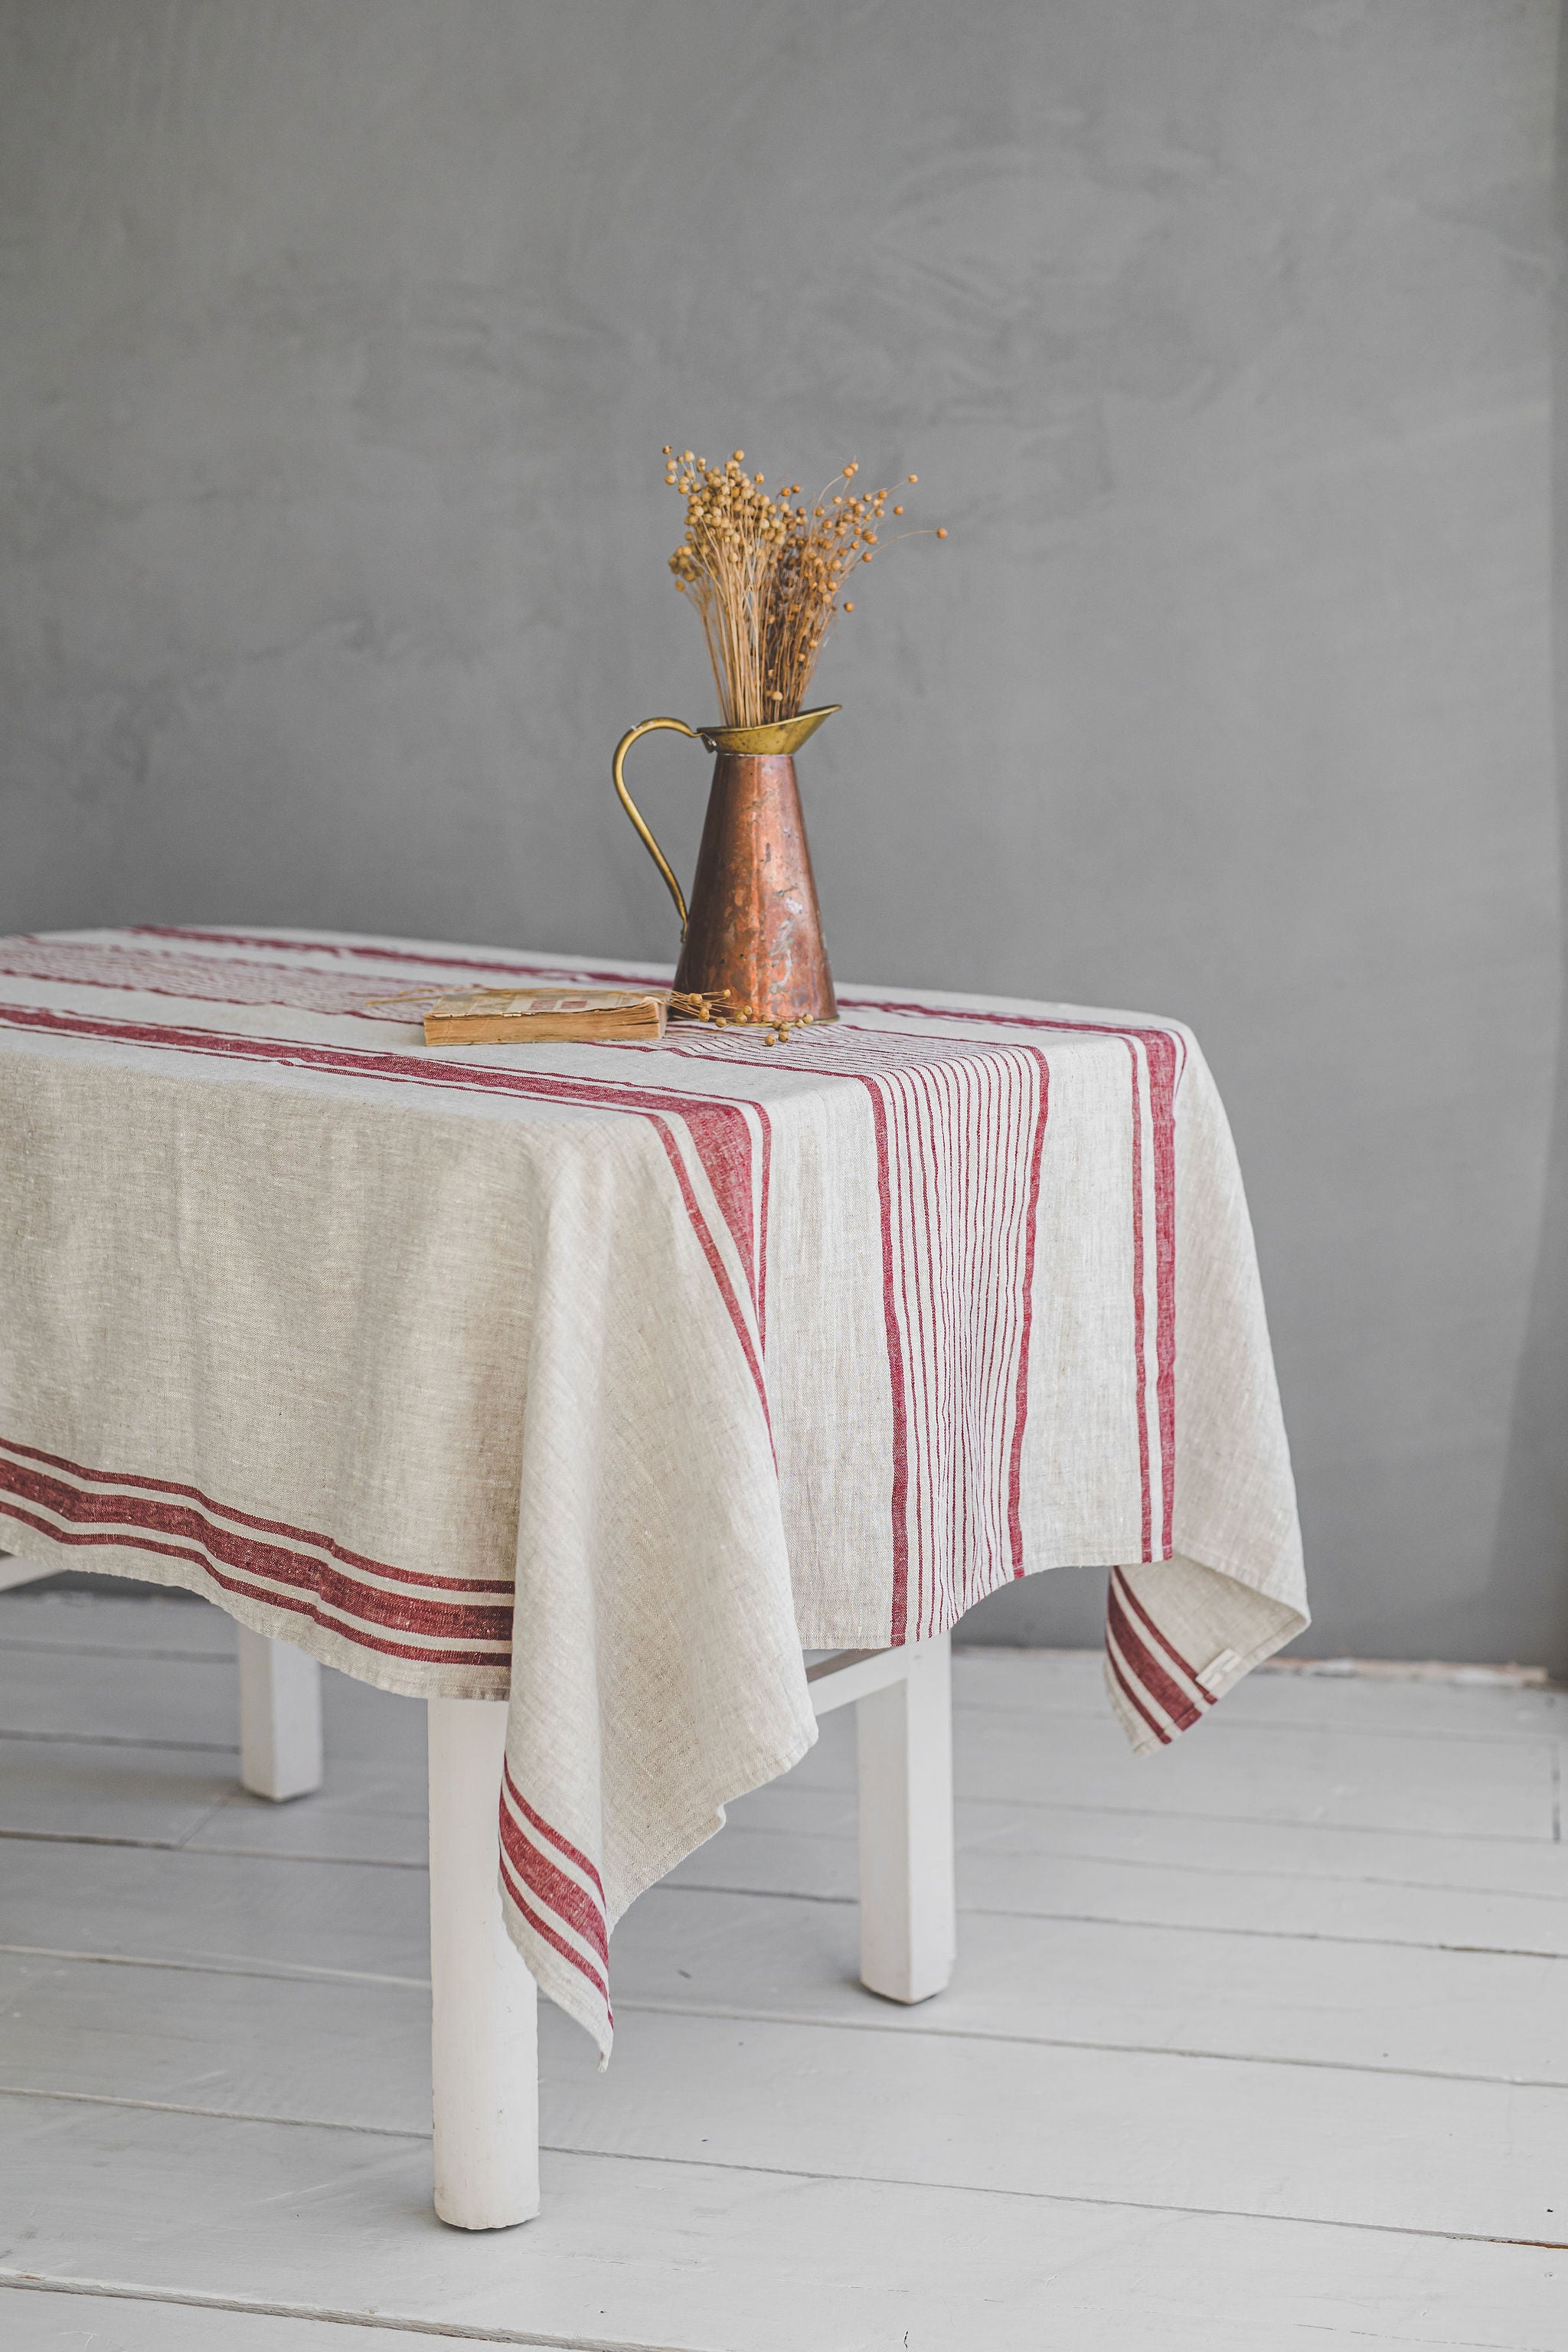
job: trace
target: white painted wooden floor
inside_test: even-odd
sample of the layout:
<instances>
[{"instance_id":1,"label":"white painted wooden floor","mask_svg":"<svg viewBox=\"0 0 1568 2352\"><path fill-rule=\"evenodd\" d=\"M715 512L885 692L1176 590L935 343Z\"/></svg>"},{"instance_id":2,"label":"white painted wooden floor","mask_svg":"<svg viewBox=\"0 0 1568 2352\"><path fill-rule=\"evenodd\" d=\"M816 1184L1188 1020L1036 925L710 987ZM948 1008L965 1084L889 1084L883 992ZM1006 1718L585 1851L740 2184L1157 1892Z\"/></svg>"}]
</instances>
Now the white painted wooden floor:
<instances>
[{"instance_id":1,"label":"white painted wooden floor","mask_svg":"<svg viewBox=\"0 0 1568 2352\"><path fill-rule=\"evenodd\" d=\"M911 2012L877 2001L855 1984L853 1723L840 1714L795 1775L738 1805L730 1828L638 1905L615 1937L617 2051L604 2077L584 2039L542 2004L545 2214L519 2231L471 2239L430 2216L422 1707L328 1675L329 1783L321 1796L275 1810L237 1793L232 1626L201 1603L17 1593L0 1596L0 2274L4 2352L330 2352L437 2339L715 2352L1300 2352L1418 2345L1558 2352L1568 2346L1568 1870L1559 1808L1568 1698L1555 1694L1258 1676L1170 1755L1134 1763L1107 1715L1092 1658L973 1652L957 1664L961 1958L951 1994Z\"/></svg>"}]
</instances>

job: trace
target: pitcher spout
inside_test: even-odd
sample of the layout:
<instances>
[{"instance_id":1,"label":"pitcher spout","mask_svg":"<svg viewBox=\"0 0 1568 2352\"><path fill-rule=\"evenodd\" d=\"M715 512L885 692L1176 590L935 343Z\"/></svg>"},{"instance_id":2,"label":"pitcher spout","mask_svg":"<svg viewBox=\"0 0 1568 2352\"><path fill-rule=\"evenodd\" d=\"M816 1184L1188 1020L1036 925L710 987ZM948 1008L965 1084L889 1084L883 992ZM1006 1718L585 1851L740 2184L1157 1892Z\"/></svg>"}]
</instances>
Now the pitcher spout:
<instances>
[{"instance_id":1,"label":"pitcher spout","mask_svg":"<svg viewBox=\"0 0 1568 2352\"><path fill-rule=\"evenodd\" d=\"M697 730L700 739L710 751L767 755L777 754L793 755L840 706L825 706L764 725L750 726L724 726Z\"/></svg>"}]
</instances>

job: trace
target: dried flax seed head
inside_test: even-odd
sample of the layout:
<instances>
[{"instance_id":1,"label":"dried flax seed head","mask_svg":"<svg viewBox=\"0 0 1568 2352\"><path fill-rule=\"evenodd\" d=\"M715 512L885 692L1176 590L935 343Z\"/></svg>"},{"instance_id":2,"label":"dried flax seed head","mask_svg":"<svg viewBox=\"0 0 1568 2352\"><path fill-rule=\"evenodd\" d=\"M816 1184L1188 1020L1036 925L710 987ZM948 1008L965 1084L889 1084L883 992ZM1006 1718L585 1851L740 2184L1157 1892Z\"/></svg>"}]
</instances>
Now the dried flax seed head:
<instances>
[{"instance_id":1,"label":"dried flax seed head","mask_svg":"<svg viewBox=\"0 0 1568 2352\"><path fill-rule=\"evenodd\" d=\"M665 480L686 499L686 537L668 561L675 586L698 606L726 725L756 725L795 715L803 708L817 657L836 615L854 609L842 593L854 563L871 561L891 492L884 488L859 495L852 489L859 461L850 460L840 471L838 490L828 484L809 507L798 483L785 484L770 498L762 471L747 475L741 449L720 466L667 446Z\"/></svg>"}]
</instances>

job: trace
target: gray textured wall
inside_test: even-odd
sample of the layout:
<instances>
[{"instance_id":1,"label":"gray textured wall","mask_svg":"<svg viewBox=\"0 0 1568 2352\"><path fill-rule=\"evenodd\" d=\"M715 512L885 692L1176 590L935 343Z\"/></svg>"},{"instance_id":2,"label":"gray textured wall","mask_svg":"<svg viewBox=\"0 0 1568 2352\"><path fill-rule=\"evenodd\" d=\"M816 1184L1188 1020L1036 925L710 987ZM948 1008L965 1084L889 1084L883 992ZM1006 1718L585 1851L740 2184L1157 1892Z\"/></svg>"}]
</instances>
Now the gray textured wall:
<instances>
[{"instance_id":1,"label":"gray textured wall","mask_svg":"<svg viewBox=\"0 0 1568 2352\"><path fill-rule=\"evenodd\" d=\"M661 568L679 525L657 456L668 439L806 478L853 454L877 480L919 471L922 512L952 527L879 564L820 682L847 709L802 761L832 946L840 973L1133 1004L1191 1018L1226 1090L1250 1185L1307 1528L1321 1647L1568 1661L1568 1286L1546 1206L1562 953L1551 672L1552 116L1555 8L1540 0L13 0L0 6L0 532L5 671L0 929L164 919L303 921L537 946L670 953L668 903L608 792L607 755L622 728L655 709L710 715L699 635ZM668 740L645 749L640 781L686 866L700 817L701 764ZM989 1604L994 1633L1089 1634L1086 1583L1058 1580Z\"/></svg>"}]
</instances>

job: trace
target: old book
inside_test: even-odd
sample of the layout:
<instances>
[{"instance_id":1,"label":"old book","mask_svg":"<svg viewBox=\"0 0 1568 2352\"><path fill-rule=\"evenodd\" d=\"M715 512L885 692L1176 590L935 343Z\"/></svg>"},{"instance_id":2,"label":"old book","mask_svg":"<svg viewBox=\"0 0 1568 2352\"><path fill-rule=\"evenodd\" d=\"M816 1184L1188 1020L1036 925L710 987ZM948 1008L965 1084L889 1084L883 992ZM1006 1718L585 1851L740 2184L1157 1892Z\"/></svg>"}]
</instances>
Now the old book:
<instances>
[{"instance_id":1,"label":"old book","mask_svg":"<svg viewBox=\"0 0 1568 2352\"><path fill-rule=\"evenodd\" d=\"M657 1041L664 1035L668 1008L665 995L592 989L527 988L471 990L440 996L425 1014L424 1027L426 1045L563 1042L591 1040Z\"/></svg>"}]
</instances>

